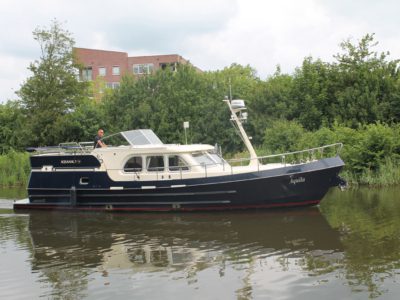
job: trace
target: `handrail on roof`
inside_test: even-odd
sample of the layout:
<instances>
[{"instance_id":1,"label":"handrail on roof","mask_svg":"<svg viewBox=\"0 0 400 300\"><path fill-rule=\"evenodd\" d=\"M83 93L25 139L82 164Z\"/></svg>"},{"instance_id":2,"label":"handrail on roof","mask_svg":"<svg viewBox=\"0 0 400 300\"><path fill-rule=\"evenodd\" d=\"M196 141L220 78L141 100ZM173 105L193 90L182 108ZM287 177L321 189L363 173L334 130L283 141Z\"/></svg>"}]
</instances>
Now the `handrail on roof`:
<instances>
[{"instance_id":1,"label":"handrail on roof","mask_svg":"<svg viewBox=\"0 0 400 300\"><path fill-rule=\"evenodd\" d=\"M66 143L61 143L57 146L32 147L25 149L29 152L35 152L40 154L61 153L75 153L73 154L80 153L84 154L86 153L90 153L93 148L94 143L92 142L64 142Z\"/></svg>"}]
</instances>

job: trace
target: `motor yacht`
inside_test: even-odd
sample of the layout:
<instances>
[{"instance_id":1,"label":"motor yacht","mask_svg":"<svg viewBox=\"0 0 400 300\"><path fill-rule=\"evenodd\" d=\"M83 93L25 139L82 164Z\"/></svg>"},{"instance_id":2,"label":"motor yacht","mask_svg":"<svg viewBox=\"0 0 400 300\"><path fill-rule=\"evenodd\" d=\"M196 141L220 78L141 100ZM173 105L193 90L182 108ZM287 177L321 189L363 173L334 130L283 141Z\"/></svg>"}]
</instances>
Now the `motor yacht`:
<instances>
[{"instance_id":1,"label":"motor yacht","mask_svg":"<svg viewBox=\"0 0 400 300\"><path fill-rule=\"evenodd\" d=\"M226 161L222 156L219 147L203 144L164 144L151 129L140 129L125 131L105 137L103 141L108 147L94 148L93 143L64 143L54 147L34 148L34 154L30 157L31 171L28 186L28 199L14 203L14 209L54 209L77 210L134 211L179 211L253 209L317 205L332 186L342 186L346 183L338 176L344 164L339 154L343 145L339 143L295 152L276 154L258 157L243 127L247 117L246 108L243 100L224 100L228 106L231 114L231 120L248 151L250 158Z\"/></svg>"}]
</instances>

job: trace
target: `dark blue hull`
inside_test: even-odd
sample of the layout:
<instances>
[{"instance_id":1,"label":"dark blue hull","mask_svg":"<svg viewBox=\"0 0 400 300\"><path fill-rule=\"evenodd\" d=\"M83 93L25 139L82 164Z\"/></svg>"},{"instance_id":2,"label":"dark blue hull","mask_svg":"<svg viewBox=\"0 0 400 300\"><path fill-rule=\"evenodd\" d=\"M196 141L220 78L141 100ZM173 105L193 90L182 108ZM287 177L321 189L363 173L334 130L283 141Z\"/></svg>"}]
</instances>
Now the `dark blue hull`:
<instances>
[{"instance_id":1,"label":"dark blue hull","mask_svg":"<svg viewBox=\"0 0 400 300\"><path fill-rule=\"evenodd\" d=\"M31 172L28 189L29 203L22 204L16 203L13 208L20 209L52 209L85 210L150 211L172 211L219 210L303 206L314 205L318 204L330 188L340 184L339 173L344 164L340 157L334 157L320 160L315 162L269 170L242 174L194 179L147 181L136 181L116 182L110 179L107 172L70 170L44 171L35 170ZM81 182L84 177L86 182Z\"/></svg>"}]
</instances>

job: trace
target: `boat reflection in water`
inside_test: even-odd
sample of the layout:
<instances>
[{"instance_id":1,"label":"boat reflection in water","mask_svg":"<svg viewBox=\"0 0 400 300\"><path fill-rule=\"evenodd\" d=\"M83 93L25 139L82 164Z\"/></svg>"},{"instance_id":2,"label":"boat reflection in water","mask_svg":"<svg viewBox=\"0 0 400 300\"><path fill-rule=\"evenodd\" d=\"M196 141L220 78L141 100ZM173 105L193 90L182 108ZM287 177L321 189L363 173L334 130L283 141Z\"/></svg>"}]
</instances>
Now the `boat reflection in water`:
<instances>
[{"instance_id":1,"label":"boat reflection in water","mask_svg":"<svg viewBox=\"0 0 400 300\"><path fill-rule=\"evenodd\" d=\"M72 297L80 297L82 291L88 288L88 278L94 272L99 272L106 278L110 273L125 270L131 276L138 274L154 274L154 272L164 272L166 276L189 282L196 280L197 274L207 269L212 273L216 272L219 278L232 271L232 266L242 267L245 273L250 272L252 263L265 262L269 259L276 261L278 269L284 270L287 266L287 260L296 259L296 264L309 271L309 261L315 259L324 261L324 266L330 265L340 257L343 252L338 233L330 227L317 208L297 210L203 214L196 213L186 214L116 214L41 212L30 212L29 217L29 229L33 245L33 270L42 272L57 288L52 295L61 295L73 285L77 292Z\"/></svg>"}]
</instances>

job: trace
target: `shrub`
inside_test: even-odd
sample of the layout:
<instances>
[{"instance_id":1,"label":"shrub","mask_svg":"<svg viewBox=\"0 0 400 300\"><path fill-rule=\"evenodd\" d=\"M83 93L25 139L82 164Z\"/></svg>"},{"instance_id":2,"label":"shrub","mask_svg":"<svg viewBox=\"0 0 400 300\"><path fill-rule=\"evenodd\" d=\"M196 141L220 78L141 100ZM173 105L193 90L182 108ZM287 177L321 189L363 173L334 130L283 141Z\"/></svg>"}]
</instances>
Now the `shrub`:
<instances>
[{"instance_id":1,"label":"shrub","mask_svg":"<svg viewBox=\"0 0 400 300\"><path fill-rule=\"evenodd\" d=\"M298 150L297 147L301 138L305 133L304 128L298 122L294 121L281 120L277 120L272 122L270 126L265 130L263 145L264 149L267 149L272 152L288 152Z\"/></svg>"},{"instance_id":2,"label":"shrub","mask_svg":"<svg viewBox=\"0 0 400 300\"><path fill-rule=\"evenodd\" d=\"M0 186L11 186L22 185L26 184L29 174L30 170L29 159L29 153L11 151L4 155L0 155Z\"/></svg>"}]
</instances>

